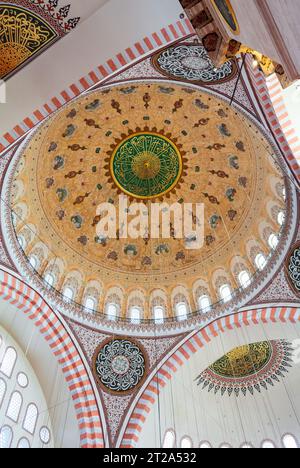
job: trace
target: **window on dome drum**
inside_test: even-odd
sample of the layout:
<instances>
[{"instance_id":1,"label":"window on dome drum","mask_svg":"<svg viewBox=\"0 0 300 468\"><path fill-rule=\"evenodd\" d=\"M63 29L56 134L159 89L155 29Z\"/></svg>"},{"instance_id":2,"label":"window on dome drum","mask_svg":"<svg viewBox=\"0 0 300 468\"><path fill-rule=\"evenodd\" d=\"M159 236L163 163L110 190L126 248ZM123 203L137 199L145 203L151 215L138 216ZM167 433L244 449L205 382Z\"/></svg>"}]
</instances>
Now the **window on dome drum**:
<instances>
[{"instance_id":1,"label":"window on dome drum","mask_svg":"<svg viewBox=\"0 0 300 468\"><path fill-rule=\"evenodd\" d=\"M110 320L115 321L118 315L118 306L116 304L110 303L108 303L106 309L106 314Z\"/></svg>"},{"instance_id":2,"label":"window on dome drum","mask_svg":"<svg viewBox=\"0 0 300 468\"><path fill-rule=\"evenodd\" d=\"M223 449L223 448L227 449L231 449L232 448L230 444L225 443L221 445L220 448Z\"/></svg>"},{"instance_id":3,"label":"window on dome drum","mask_svg":"<svg viewBox=\"0 0 300 468\"><path fill-rule=\"evenodd\" d=\"M275 250L277 247L279 243L278 237L274 234L271 234L268 240L268 243L271 248L271 249Z\"/></svg>"},{"instance_id":4,"label":"window on dome drum","mask_svg":"<svg viewBox=\"0 0 300 468\"><path fill-rule=\"evenodd\" d=\"M7 409L6 416L10 419L15 422L18 422L23 401L22 398L21 394L18 392L14 392L11 396L11 398Z\"/></svg>"},{"instance_id":5,"label":"window on dome drum","mask_svg":"<svg viewBox=\"0 0 300 468\"><path fill-rule=\"evenodd\" d=\"M6 392L6 384L4 380L2 379L0 379L0 409L2 404L2 403L4 399Z\"/></svg>"},{"instance_id":6,"label":"window on dome drum","mask_svg":"<svg viewBox=\"0 0 300 468\"><path fill-rule=\"evenodd\" d=\"M16 361L17 357L17 354L14 348L9 347L6 351L1 365L0 370L3 374L9 378L11 377Z\"/></svg>"},{"instance_id":7,"label":"window on dome drum","mask_svg":"<svg viewBox=\"0 0 300 468\"><path fill-rule=\"evenodd\" d=\"M73 289L69 288L71 287L66 287L63 291L63 295L66 300L72 301L74 297L74 293Z\"/></svg>"},{"instance_id":8,"label":"window on dome drum","mask_svg":"<svg viewBox=\"0 0 300 468\"><path fill-rule=\"evenodd\" d=\"M131 307L130 312L130 318L133 324L134 323L140 323L141 319L141 312L139 308L137 307Z\"/></svg>"},{"instance_id":9,"label":"window on dome drum","mask_svg":"<svg viewBox=\"0 0 300 468\"><path fill-rule=\"evenodd\" d=\"M24 430L31 434L34 434L38 416L38 412L37 407L33 404L29 404L27 408L24 420L23 425Z\"/></svg>"},{"instance_id":10,"label":"window on dome drum","mask_svg":"<svg viewBox=\"0 0 300 468\"><path fill-rule=\"evenodd\" d=\"M160 306L155 306L154 309L154 319L156 324L162 324L164 321L164 308Z\"/></svg>"},{"instance_id":11,"label":"window on dome drum","mask_svg":"<svg viewBox=\"0 0 300 468\"><path fill-rule=\"evenodd\" d=\"M282 440L283 442L284 448L291 449L297 449L298 447L297 441L296 440L294 436L290 434L286 434L283 438Z\"/></svg>"},{"instance_id":12,"label":"window on dome drum","mask_svg":"<svg viewBox=\"0 0 300 468\"><path fill-rule=\"evenodd\" d=\"M87 297L85 301L84 306L85 308L91 311L95 311L96 309L96 303L95 299L91 297Z\"/></svg>"},{"instance_id":13,"label":"window on dome drum","mask_svg":"<svg viewBox=\"0 0 300 468\"><path fill-rule=\"evenodd\" d=\"M271 441L269 440L267 440L263 442L262 447L263 448L269 449L273 449L276 448L275 444Z\"/></svg>"},{"instance_id":14,"label":"window on dome drum","mask_svg":"<svg viewBox=\"0 0 300 468\"><path fill-rule=\"evenodd\" d=\"M176 312L177 320L180 321L186 320L187 318L188 311L186 303L178 303L176 306Z\"/></svg>"},{"instance_id":15,"label":"window on dome drum","mask_svg":"<svg viewBox=\"0 0 300 468\"><path fill-rule=\"evenodd\" d=\"M188 437L184 437L181 441L181 448L187 449L192 448L192 440Z\"/></svg>"},{"instance_id":16,"label":"window on dome drum","mask_svg":"<svg viewBox=\"0 0 300 468\"><path fill-rule=\"evenodd\" d=\"M55 280L53 275L49 273L47 274L46 275L44 279L47 284L51 287L53 287L54 283L54 279Z\"/></svg>"},{"instance_id":17,"label":"window on dome drum","mask_svg":"<svg viewBox=\"0 0 300 468\"><path fill-rule=\"evenodd\" d=\"M277 221L278 219L278 223L280 226L284 226L283 225L285 221L285 214L284 212L280 212L278 215Z\"/></svg>"},{"instance_id":18,"label":"window on dome drum","mask_svg":"<svg viewBox=\"0 0 300 468\"><path fill-rule=\"evenodd\" d=\"M210 443L206 441L205 441L201 443L200 442L199 448L201 449L205 448L203 449L211 449L212 447Z\"/></svg>"},{"instance_id":19,"label":"window on dome drum","mask_svg":"<svg viewBox=\"0 0 300 468\"><path fill-rule=\"evenodd\" d=\"M245 443L241 445L241 448L251 449L254 447L252 445L248 443Z\"/></svg>"},{"instance_id":20,"label":"window on dome drum","mask_svg":"<svg viewBox=\"0 0 300 468\"><path fill-rule=\"evenodd\" d=\"M283 187L282 192L283 200L286 201L287 196L286 189L287 188Z\"/></svg>"},{"instance_id":21,"label":"window on dome drum","mask_svg":"<svg viewBox=\"0 0 300 468\"><path fill-rule=\"evenodd\" d=\"M163 448L174 448L175 446L175 434L172 430L168 430L165 435L163 446Z\"/></svg>"},{"instance_id":22,"label":"window on dome drum","mask_svg":"<svg viewBox=\"0 0 300 468\"><path fill-rule=\"evenodd\" d=\"M229 302L232 298L232 294L230 286L228 284L224 284L226 285L221 286L220 291L220 296L224 303Z\"/></svg>"},{"instance_id":23,"label":"window on dome drum","mask_svg":"<svg viewBox=\"0 0 300 468\"><path fill-rule=\"evenodd\" d=\"M23 236L22 235L18 237L18 241L20 246L21 246L22 250L25 250L26 246L26 242Z\"/></svg>"},{"instance_id":24,"label":"window on dome drum","mask_svg":"<svg viewBox=\"0 0 300 468\"><path fill-rule=\"evenodd\" d=\"M24 449L28 449L30 448L30 444L29 441L25 438L21 438L18 443L17 449L18 448Z\"/></svg>"},{"instance_id":25,"label":"window on dome drum","mask_svg":"<svg viewBox=\"0 0 300 468\"><path fill-rule=\"evenodd\" d=\"M3 426L0 430L0 448L10 448L12 442L13 436L13 434L12 429L8 426Z\"/></svg>"},{"instance_id":26,"label":"window on dome drum","mask_svg":"<svg viewBox=\"0 0 300 468\"><path fill-rule=\"evenodd\" d=\"M244 271L240 273L238 278L241 286L242 287L246 289L251 283L251 279L249 273L246 271Z\"/></svg>"},{"instance_id":27,"label":"window on dome drum","mask_svg":"<svg viewBox=\"0 0 300 468\"><path fill-rule=\"evenodd\" d=\"M211 309L211 302L210 298L206 295L202 295L198 300L198 305L200 310L204 313L206 313L210 311Z\"/></svg>"},{"instance_id":28,"label":"window on dome drum","mask_svg":"<svg viewBox=\"0 0 300 468\"><path fill-rule=\"evenodd\" d=\"M267 265L267 261L264 255L262 254L258 254L255 259L255 263L257 268L262 271L266 266Z\"/></svg>"},{"instance_id":29,"label":"window on dome drum","mask_svg":"<svg viewBox=\"0 0 300 468\"><path fill-rule=\"evenodd\" d=\"M37 257L32 256L30 257L29 258L29 262L32 267L32 268L36 270L38 263L37 259L35 258Z\"/></svg>"}]
</instances>

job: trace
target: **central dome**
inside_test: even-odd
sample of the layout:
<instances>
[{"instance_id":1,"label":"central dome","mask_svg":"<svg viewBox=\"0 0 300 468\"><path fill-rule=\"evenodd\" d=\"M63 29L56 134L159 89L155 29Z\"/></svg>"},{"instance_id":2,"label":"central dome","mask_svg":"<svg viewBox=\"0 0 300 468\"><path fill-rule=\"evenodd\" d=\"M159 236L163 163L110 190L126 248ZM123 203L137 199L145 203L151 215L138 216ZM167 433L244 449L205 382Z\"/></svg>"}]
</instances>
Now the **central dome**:
<instances>
[{"instance_id":1,"label":"central dome","mask_svg":"<svg viewBox=\"0 0 300 468\"><path fill-rule=\"evenodd\" d=\"M190 313L199 309L198 298L206 294L214 304L221 300L219 292L223 284L228 285L232 292L239 289L239 274L246 271L250 279L258 272L255 258L259 255L267 259L272 250L268 242L270 235L279 237L282 227L277 223L278 213L285 212L284 177L272 157L274 149L253 122L222 100L208 93L176 83L136 82L95 91L69 104L40 126L21 151L12 183L11 204L19 215L15 220L15 230L27 258L34 261L35 270L44 278L51 276L53 287L62 292L72 289L74 302L83 303L91 292L95 299L93 308L102 314L110 303L117 305L118 314L125 319L131 307L137 307L147 320L152 317L154 307L162 307L170 320L176 313L176 306L184 304ZM170 222L170 238L152 238L147 232L139 238L123 238L118 231L116 238L99 235L96 230L101 218L96 211L101 203L110 205L120 212L120 196L126 194L129 202L143 201L150 214L153 203L161 202L183 206L187 203L204 205L204 245L200 250L189 249L190 237L176 238L174 220ZM194 215L192 224L198 225L201 221Z\"/></svg>"},{"instance_id":2,"label":"central dome","mask_svg":"<svg viewBox=\"0 0 300 468\"><path fill-rule=\"evenodd\" d=\"M175 187L181 176L182 168L182 159L179 150L166 136L151 132L141 132L127 137L115 149L112 157L110 166L111 174L117 186L127 195L141 199L150 199L160 197L170 191Z\"/></svg>"}]
</instances>

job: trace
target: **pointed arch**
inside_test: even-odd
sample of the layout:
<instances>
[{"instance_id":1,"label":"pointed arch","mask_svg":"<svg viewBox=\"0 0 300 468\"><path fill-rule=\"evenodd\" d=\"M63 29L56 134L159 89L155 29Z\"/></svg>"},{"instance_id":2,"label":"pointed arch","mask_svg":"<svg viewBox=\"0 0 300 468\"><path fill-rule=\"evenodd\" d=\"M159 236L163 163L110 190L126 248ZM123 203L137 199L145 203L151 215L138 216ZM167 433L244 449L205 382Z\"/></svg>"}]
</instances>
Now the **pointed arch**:
<instances>
[{"instance_id":1,"label":"pointed arch","mask_svg":"<svg viewBox=\"0 0 300 468\"><path fill-rule=\"evenodd\" d=\"M15 306L27 316L33 322L48 343L54 355L60 364L68 385L73 401L79 426L80 438L82 448L104 448L105 444L102 426L101 416L92 385L83 361L70 335L62 322L58 316L41 297L38 293L21 281L10 274L0 270L0 296L6 301Z\"/></svg>"}]
</instances>

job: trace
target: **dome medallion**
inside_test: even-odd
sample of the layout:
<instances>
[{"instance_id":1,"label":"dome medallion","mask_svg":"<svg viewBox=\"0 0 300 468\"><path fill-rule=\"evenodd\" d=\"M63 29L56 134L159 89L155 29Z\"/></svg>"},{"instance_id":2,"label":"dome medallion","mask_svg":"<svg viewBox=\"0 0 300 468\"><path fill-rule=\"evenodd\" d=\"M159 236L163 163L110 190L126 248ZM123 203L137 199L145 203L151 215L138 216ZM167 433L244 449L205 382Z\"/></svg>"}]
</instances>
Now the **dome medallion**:
<instances>
[{"instance_id":1,"label":"dome medallion","mask_svg":"<svg viewBox=\"0 0 300 468\"><path fill-rule=\"evenodd\" d=\"M180 151L172 141L163 135L151 132L141 132L129 136L118 145L114 151L110 164L110 169L112 177L115 183L125 194L138 199L153 199L167 194L176 186L181 177L182 169L182 157Z\"/></svg>"},{"instance_id":2,"label":"dome medallion","mask_svg":"<svg viewBox=\"0 0 300 468\"><path fill-rule=\"evenodd\" d=\"M146 369L146 361L143 353L139 346L130 340L124 339L111 340L105 344L100 346L96 352L94 358L94 371L99 382L105 391L116 393L128 393L137 387L143 380Z\"/></svg>"}]
</instances>

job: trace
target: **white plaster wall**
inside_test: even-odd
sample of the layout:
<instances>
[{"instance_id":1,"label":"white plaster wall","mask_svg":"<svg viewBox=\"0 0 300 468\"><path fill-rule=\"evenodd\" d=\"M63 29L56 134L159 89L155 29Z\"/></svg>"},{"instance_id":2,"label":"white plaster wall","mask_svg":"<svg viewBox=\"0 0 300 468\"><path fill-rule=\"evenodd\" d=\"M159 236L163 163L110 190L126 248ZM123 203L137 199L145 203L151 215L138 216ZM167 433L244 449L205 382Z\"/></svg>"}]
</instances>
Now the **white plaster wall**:
<instances>
[{"instance_id":1,"label":"white plaster wall","mask_svg":"<svg viewBox=\"0 0 300 468\"><path fill-rule=\"evenodd\" d=\"M255 0L231 0L231 3L236 15L240 28L240 35L234 35L230 29L226 26L229 36L258 51L276 60L279 60L279 54L272 40L268 29L256 5ZM222 24L226 25L225 20Z\"/></svg>"},{"instance_id":2,"label":"white plaster wall","mask_svg":"<svg viewBox=\"0 0 300 468\"><path fill-rule=\"evenodd\" d=\"M209 440L213 446L217 448L224 442L230 443L235 449L245 442L251 442L255 447L259 447L264 439L272 439L279 448L281 444L281 438L285 433L292 432L300 439L300 396L299 392L300 376L300 364L296 365L287 377L270 389L259 394L236 397L210 393L197 386L195 378L212 363L232 349L243 344L271 339L285 338L289 340L299 339L300 326L288 324L284 325L273 325L248 327L237 331L228 332L220 338L214 340L202 350L198 352L178 370L175 377L170 382L161 392L159 400L149 415L143 428L139 442L139 447L160 447L160 432L162 439L167 429L174 428L177 435L177 444L179 448L182 437L187 436L191 437L196 448L203 440Z\"/></svg>"},{"instance_id":3,"label":"white plaster wall","mask_svg":"<svg viewBox=\"0 0 300 468\"><path fill-rule=\"evenodd\" d=\"M7 104L0 104L0 136L13 128L45 103L95 68L147 36L178 20L182 9L177 0L109 0L90 17L68 35L56 43L13 77L7 83Z\"/></svg>"},{"instance_id":4,"label":"white plaster wall","mask_svg":"<svg viewBox=\"0 0 300 468\"><path fill-rule=\"evenodd\" d=\"M300 30L299 26L300 16L300 7L299 0L267 0L270 9L286 47L300 75Z\"/></svg>"}]
</instances>

